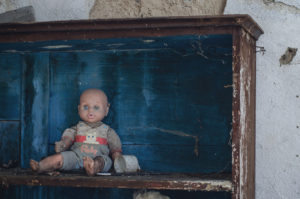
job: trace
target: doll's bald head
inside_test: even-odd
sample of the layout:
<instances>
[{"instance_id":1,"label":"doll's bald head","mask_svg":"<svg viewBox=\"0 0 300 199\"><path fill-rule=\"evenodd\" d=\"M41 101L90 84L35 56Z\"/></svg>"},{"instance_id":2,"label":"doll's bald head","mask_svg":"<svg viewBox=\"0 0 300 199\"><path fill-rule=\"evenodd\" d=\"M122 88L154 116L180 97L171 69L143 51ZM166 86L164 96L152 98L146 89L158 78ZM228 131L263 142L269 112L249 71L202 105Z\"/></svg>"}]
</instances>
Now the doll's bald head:
<instances>
[{"instance_id":1,"label":"doll's bald head","mask_svg":"<svg viewBox=\"0 0 300 199\"><path fill-rule=\"evenodd\" d=\"M98 89L88 89L83 92L80 97L80 102L78 106L78 110L80 118L84 121L92 123L102 121L102 120L108 113L109 109L109 105L108 100L106 95L102 90Z\"/></svg>"}]
</instances>

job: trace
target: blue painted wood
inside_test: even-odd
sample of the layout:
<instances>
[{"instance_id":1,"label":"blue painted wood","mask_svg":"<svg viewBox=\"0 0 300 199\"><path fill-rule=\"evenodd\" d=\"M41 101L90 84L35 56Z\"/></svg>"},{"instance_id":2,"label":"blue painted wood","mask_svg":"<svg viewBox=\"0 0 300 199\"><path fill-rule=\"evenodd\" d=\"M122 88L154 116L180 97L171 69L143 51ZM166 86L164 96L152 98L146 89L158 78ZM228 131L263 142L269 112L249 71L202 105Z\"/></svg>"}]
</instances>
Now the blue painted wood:
<instances>
[{"instance_id":1,"label":"blue painted wood","mask_svg":"<svg viewBox=\"0 0 300 199\"><path fill-rule=\"evenodd\" d=\"M208 38L210 39L209 43L221 44L228 43L232 42L231 35L185 35L183 36L150 37L128 38L98 39L86 40L43 41L41 42L32 42L10 43L1 43L0 49L0 53L4 53L29 52L49 52L92 51L119 51L131 49L138 49L142 50L155 49L180 49L184 45L193 45L192 48L185 49L181 49L181 52L190 53L188 52L195 51L203 42L205 45L205 39ZM219 47L216 52L222 56L227 52L227 48L223 48Z\"/></svg>"},{"instance_id":2,"label":"blue painted wood","mask_svg":"<svg viewBox=\"0 0 300 199\"><path fill-rule=\"evenodd\" d=\"M20 107L21 87L21 76L22 60L22 56L19 54L14 54L0 53L0 120L20 120Z\"/></svg>"},{"instance_id":3,"label":"blue painted wood","mask_svg":"<svg viewBox=\"0 0 300 199\"><path fill-rule=\"evenodd\" d=\"M143 171L166 172L171 172L194 173L205 173L222 172L231 173L231 159L228 155L228 153L231 153L231 148L228 144L227 146L205 145L198 146L198 156L195 155L195 147L192 142L190 145L153 145L149 144L137 145L123 145L124 153L134 155L138 157L139 163Z\"/></svg>"},{"instance_id":4,"label":"blue painted wood","mask_svg":"<svg viewBox=\"0 0 300 199\"><path fill-rule=\"evenodd\" d=\"M17 190L18 190L20 197L20 199L40 199L47 198L48 193L49 189L48 187L44 187L30 186L19 186Z\"/></svg>"},{"instance_id":5,"label":"blue painted wood","mask_svg":"<svg viewBox=\"0 0 300 199\"><path fill-rule=\"evenodd\" d=\"M14 161L12 162L17 163L19 162L20 154L19 148L20 142L20 122L18 121L0 121L0 164L6 164L10 161Z\"/></svg>"},{"instance_id":6,"label":"blue painted wood","mask_svg":"<svg viewBox=\"0 0 300 199\"><path fill-rule=\"evenodd\" d=\"M21 143L21 166L24 168L29 168L29 159L34 159L39 160L43 157L48 155L47 151L48 147L48 119L49 97L49 68L48 53L34 53L30 54L27 54L24 56L25 66L23 70L23 75L22 102L21 135L22 142Z\"/></svg>"},{"instance_id":7,"label":"blue painted wood","mask_svg":"<svg viewBox=\"0 0 300 199\"><path fill-rule=\"evenodd\" d=\"M203 36L189 35L168 37L64 41L57 41L5 44L0 46L0 56L4 56L6 61L0 60L1 70L10 64L14 67L13 71L14 83L8 80L2 81L4 76L0 76L0 82L9 82L8 86L2 84L1 91L8 87L16 88L22 82L22 92L21 101L16 102L15 110L21 107L21 165L26 168L30 158L38 159L53 153L53 143L60 139L62 131L78 121L77 106L80 93L87 88L94 87L102 89L107 93L111 104L110 112L105 122L115 129L120 136L124 144L124 153L137 155L143 169L148 171L181 172L231 172L231 147L227 144L230 140L231 118L232 88L226 86L232 84L232 40L231 35L215 35ZM48 187L35 188L19 186L13 189L5 190L1 189L0 196L16 198L80 198L84 197L93 198L131 198L134 190L118 189L99 189ZM189 196L189 198L231 198L229 193L187 192L168 191L164 192L172 198L183 198L180 196ZM5 91L4 98L9 96L13 98L9 91ZM15 119L20 119L20 114L9 117ZM198 148L198 156L194 152Z\"/></svg>"},{"instance_id":8,"label":"blue painted wood","mask_svg":"<svg viewBox=\"0 0 300 199\"><path fill-rule=\"evenodd\" d=\"M53 143L60 138L62 131L69 126L73 125L78 121L77 108L79 95L86 88L94 87L103 89L108 95L111 105L110 114L104 121L118 132L124 144L128 146L132 145L128 153L138 151L148 153L149 145L155 153L148 154L146 159L138 156L142 165L147 165L146 170L166 171L172 165L178 165L169 170L180 172L186 171L193 172L217 172L224 169L230 172L231 152L228 143L230 138L232 102L232 88L226 86L232 84L232 76L231 37L227 35L208 37L183 37L189 41L180 43L182 37L171 37L166 41L177 48L157 49L153 48L147 49L148 43L144 46L140 44L139 49L81 52L60 52L50 53L51 87L50 108L50 129L49 142ZM175 150L177 155L185 158L180 165L176 156L166 156L176 147L183 150ZM215 156L199 156L194 152L195 144L206 154L218 154ZM170 150L159 150L165 147ZM191 167L190 164L201 165ZM164 164L167 157L168 165Z\"/></svg>"}]
</instances>

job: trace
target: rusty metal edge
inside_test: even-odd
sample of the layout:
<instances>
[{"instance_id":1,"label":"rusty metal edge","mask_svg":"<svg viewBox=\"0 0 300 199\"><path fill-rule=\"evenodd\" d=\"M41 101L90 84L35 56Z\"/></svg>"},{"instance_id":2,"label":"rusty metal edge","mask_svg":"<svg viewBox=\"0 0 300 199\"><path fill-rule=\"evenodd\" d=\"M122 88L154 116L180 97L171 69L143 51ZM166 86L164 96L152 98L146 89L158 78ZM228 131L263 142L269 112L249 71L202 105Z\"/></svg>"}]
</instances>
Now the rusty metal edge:
<instances>
[{"instance_id":1,"label":"rusty metal edge","mask_svg":"<svg viewBox=\"0 0 300 199\"><path fill-rule=\"evenodd\" d=\"M131 35L136 36L135 31L141 32L140 36L143 36L142 32L153 31L158 33L164 29L172 30L173 29L205 28L211 30L218 27L220 33L222 33L222 28L226 29L238 26L243 28L257 40L260 35L264 32L249 15L221 15L219 16L204 16L182 17L170 17L148 18L115 19L80 20L62 21L39 22L33 23L10 23L0 24L0 41L5 42L18 42L18 37L27 36L21 41L41 41L57 39L59 40L60 36L50 36L54 34L62 34L62 38L62 39L66 39L63 35L66 34L70 36L75 33L78 39L83 38L81 39L104 38L112 31L117 33L126 31L126 34L116 34L112 37L130 37ZM29 34L41 33L40 37L28 37ZM10 40L5 39L9 34ZM11 38L15 35L15 39ZM89 37L86 35L92 35Z\"/></svg>"}]
</instances>

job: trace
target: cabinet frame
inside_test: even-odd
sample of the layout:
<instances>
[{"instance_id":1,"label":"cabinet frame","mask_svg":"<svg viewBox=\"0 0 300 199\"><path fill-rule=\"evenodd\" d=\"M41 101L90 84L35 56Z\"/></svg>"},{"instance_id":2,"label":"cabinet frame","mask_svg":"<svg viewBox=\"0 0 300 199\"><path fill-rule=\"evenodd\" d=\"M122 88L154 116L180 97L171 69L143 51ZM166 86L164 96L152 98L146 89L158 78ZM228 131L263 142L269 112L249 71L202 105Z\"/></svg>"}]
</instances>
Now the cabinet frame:
<instances>
[{"instance_id":1,"label":"cabinet frame","mask_svg":"<svg viewBox=\"0 0 300 199\"><path fill-rule=\"evenodd\" d=\"M58 40L93 39L116 38L153 37L194 34L196 35L211 34L231 34L233 39L232 50L233 91L232 106L232 166L231 187L220 189L227 191L231 189L233 199L251 198L255 198L255 107L256 67L256 42L263 31L254 21L249 15L224 15L222 16L173 17L159 18L125 19L77 20L79 21L62 21L30 23L14 23L0 24L0 43L45 41ZM3 185L13 184L17 184L21 182L19 177L23 175L15 175L5 170L0 170L0 180ZM33 175L28 174L24 181L20 184L34 185L46 185L47 179L43 184L42 181L33 181L38 177ZM202 187L200 182L198 189L196 184L191 190L206 190L206 186ZM130 188L135 187L129 183L121 184L118 186ZM169 184L162 184L156 189L168 189ZM69 181L65 178L66 182L57 185L65 186L63 184ZM216 178L206 176L207 180ZM192 178L190 180L189 186L192 186ZM181 189L180 186L173 189ZM145 178L140 180L141 183ZM139 182L138 178L135 179Z\"/></svg>"}]
</instances>

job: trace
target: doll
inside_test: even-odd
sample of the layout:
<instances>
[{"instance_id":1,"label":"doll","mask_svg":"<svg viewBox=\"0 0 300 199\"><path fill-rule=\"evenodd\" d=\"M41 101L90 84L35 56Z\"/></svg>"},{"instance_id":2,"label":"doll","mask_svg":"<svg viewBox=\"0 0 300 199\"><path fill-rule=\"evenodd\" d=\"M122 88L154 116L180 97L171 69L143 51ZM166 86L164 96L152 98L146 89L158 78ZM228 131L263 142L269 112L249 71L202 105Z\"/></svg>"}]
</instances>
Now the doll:
<instances>
[{"instance_id":1,"label":"doll","mask_svg":"<svg viewBox=\"0 0 300 199\"><path fill-rule=\"evenodd\" d=\"M75 126L68 128L63 132L61 140L55 143L55 148L56 154L47 157L39 162L30 159L30 166L33 171L40 172L47 172L57 170L71 170L84 168L88 176L92 176L99 172L106 172L112 167L112 160L114 160L122 155L121 142L119 136L107 125L101 122L108 113L109 109L109 105L106 94L102 91L98 89L88 89L81 94L80 98L80 102L78 106L78 112L81 119Z\"/></svg>"}]
</instances>

